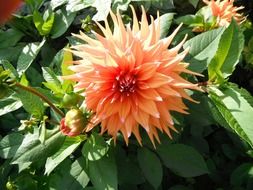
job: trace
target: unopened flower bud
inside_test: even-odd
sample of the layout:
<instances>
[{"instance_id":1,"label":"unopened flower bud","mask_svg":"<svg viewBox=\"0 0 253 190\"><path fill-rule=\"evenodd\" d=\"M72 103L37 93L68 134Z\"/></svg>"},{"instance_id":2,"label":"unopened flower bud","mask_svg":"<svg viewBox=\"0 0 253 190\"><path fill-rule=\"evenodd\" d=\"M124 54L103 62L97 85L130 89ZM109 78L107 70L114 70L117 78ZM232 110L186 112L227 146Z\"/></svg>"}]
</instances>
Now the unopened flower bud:
<instances>
[{"instance_id":1,"label":"unopened flower bud","mask_svg":"<svg viewBox=\"0 0 253 190\"><path fill-rule=\"evenodd\" d=\"M68 136L77 136L82 133L87 123L87 118L86 120L85 116L81 110L77 109L72 109L68 111L65 117L65 118L62 119L60 125L61 123L61 129L62 133L63 133Z\"/></svg>"}]
</instances>

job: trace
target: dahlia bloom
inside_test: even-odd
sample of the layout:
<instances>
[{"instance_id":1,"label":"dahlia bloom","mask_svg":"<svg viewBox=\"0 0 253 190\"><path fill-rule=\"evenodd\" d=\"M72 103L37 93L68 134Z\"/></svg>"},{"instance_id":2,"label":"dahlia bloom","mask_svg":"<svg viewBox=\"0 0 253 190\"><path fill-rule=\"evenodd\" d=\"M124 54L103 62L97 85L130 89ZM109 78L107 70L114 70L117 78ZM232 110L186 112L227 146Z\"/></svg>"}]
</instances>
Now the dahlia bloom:
<instances>
[{"instance_id":1,"label":"dahlia bloom","mask_svg":"<svg viewBox=\"0 0 253 190\"><path fill-rule=\"evenodd\" d=\"M97 124L101 123L101 133L107 132L116 140L117 133L121 132L128 145L128 139L133 133L141 145L141 137L139 131L139 127L144 128L153 144L155 139L159 142L158 130L165 133L171 138L170 129L176 131L173 125L173 121L170 111L176 111L186 114L187 108L181 99L185 98L194 101L186 94L185 89L194 89L199 90L196 84L192 84L181 77L180 73L198 74L185 69L189 64L182 61L188 52L188 48L180 52L186 37L175 47L167 49L180 28L180 26L169 36L164 39L160 39L160 34L159 15L156 23L151 16L151 23L149 26L144 8L142 6L142 17L139 25L134 9L131 5L133 16L133 24L132 28L124 26L119 11L116 15L110 11L111 18L114 24L114 29L112 32L106 19L105 22L105 27L98 23L97 24L103 33L103 37L99 34L95 33L96 39L92 39L82 32L78 35L73 35L88 43L79 45L73 46L71 51L81 59L74 62L70 69L76 73L62 78L77 81L75 88L76 90L85 89L84 93L86 108L91 111L93 115L86 129L87 132L94 128Z\"/></svg>"},{"instance_id":2,"label":"dahlia bloom","mask_svg":"<svg viewBox=\"0 0 253 190\"><path fill-rule=\"evenodd\" d=\"M10 18L12 13L16 11L22 3L24 1L22 0L0 0L0 24L5 22Z\"/></svg>"},{"instance_id":3,"label":"dahlia bloom","mask_svg":"<svg viewBox=\"0 0 253 190\"><path fill-rule=\"evenodd\" d=\"M240 24L246 20L246 17L245 17L241 14L238 13L238 11L244 8L243 6L237 7L233 5L234 0L216 0L218 1L212 0L203 0L204 4L205 3L211 8L213 16L215 16L217 19L217 25L220 26L228 26L232 20L233 17L237 23Z\"/></svg>"}]
</instances>

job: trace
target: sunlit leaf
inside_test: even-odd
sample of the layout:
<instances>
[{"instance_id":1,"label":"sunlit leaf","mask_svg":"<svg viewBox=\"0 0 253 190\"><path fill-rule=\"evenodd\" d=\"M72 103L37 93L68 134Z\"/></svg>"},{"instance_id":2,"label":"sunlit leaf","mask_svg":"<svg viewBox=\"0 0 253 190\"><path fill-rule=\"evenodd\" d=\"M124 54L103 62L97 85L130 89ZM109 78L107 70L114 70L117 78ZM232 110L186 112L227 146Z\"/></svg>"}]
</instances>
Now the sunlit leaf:
<instances>
[{"instance_id":1,"label":"sunlit leaf","mask_svg":"<svg viewBox=\"0 0 253 190\"><path fill-rule=\"evenodd\" d=\"M50 174L60 163L72 153L74 152L74 151L80 144L81 143L80 138L74 138L66 137L64 142L59 150L53 155L47 159L45 166L45 174Z\"/></svg>"},{"instance_id":2,"label":"sunlit leaf","mask_svg":"<svg viewBox=\"0 0 253 190\"><path fill-rule=\"evenodd\" d=\"M44 39L41 43L31 43L25 46L22 51L21 55L19 57L17 64L17 72L19 73L19 77L20 76L27 70L34 60L39 52L42 46L44 45L45 41Z\"/></svg>"},{"instance_id":3,"label":"sunlit leaf","mask_svg":"<svg viewBox=\"0 0 253 190\"><path fill-rule=\"evenodd\" d=\"M229 76L231 75L234 70L236 65L239 61L239 58L243 49L244 41L243 35L239 28L239 27L235 21L233 20L229 26L224 32L221 37L221 38L218 49L214 57L210 63L208 67L208 70L209 80L212 81L216 80L221 82Z\"/></svg>"},{"instance_id":4,"label":"sunlit leaf","mask_svg":"<svg viewBox=\"0 0 253 190\"><path fill-rule=\"evenodd\" d=\"M233 85L230 85L222 89L218 89L217 87L210 87L210 93L209 97L210 97L214 104L214 106L222 118L223 119L222 121L218 120L217 120L222 126L227 128L233 131L252 146L253 146L253 131L251 125L253 122L253 108L249 102L248 101L244 96L240 94L240 89Z\"/></svg>"}]
</instances>

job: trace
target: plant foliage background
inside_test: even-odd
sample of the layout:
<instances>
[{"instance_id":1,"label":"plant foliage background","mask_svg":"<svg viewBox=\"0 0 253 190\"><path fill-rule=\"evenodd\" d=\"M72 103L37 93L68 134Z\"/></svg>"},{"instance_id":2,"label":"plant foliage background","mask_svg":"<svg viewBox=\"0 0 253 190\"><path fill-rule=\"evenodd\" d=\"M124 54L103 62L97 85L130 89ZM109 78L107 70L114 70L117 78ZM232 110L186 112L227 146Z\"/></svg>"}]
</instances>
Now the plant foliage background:
<instances>
[{"instance_id":1,"label":"plant foliage background","mask_svg":"<svg viewBox=\"0 0 253 190\"><path fill-rule=\"evenodd\" d=\"M253 46L252 9L253 5L251 1L236 1L236 5L245 5L244 14L248 16L248 20L239 27L234 20L227 28L210 29L202 33L193 32L191 26L199 24L195 14L204 4L197 0L180 1L165 0L26 0L24 4L11 20L1 27L0 32L0 98L0 174L0 189L19 190L37 189L42 190L117 189L122 190L133 189L165 189L174 190L221 189L248 190L253 189L253 96ZM156 16L156 11L160 12L161 17L162 37L167 36L180 22L184 23L172 44L175 45L188 33L188 39L183 48L190 46L190 51L185 61L190 63L190 70L204 74L197 79L188 78L194 82L199 84L205 92L189 92L194 99L201 103L195 104L185 101L189 109L189 115L172 114L179 133L173 133L173 139L161 134L161 143L154 148L146 134L142 132L143 142L141 147L133 137L127 145L119 134L116 146L108 135L100 136L98 127L90 133L74 137L64 136L59 129L59 124L61 116L52 109L40 98L15 85L15 81L24 86L32 87L46 97L65 114L74 103L82 102L83 97L73 92L73 82L61 80L59 76L69 74L68 66L73 59L72 54L64 49L81 42L70 33L77 33L81 30L92 36L92 31L101 32L94 21L102 22L107 16L111 8L115 12L118 8L126 25L132 22L129 7L130 3L134 6L138 17L141 12L141 4L147 9L147 14Z\"/></svg>"}]
</instances>

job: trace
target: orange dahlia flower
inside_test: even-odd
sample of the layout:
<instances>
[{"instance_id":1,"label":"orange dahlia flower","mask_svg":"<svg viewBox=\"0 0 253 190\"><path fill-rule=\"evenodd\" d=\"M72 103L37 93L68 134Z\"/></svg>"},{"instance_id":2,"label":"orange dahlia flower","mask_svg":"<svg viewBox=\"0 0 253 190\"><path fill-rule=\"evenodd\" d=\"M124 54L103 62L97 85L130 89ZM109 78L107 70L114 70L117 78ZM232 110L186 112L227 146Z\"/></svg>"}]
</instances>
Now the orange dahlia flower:
<instances>
[{"instance_id":1,"label":"orange dahlia flower","mask_svg":"<svg viewBox=\"0 0 253 190\"><path fill-rule=\"evenodd\" d=\"M238 24L240 24L246 20L246 17L245 17L241 14L238 13L238 11L244 8L243 6L237 7L233 5L234 0L216 0L218 1L212 0L203 0L204 4L205 3L211 8L213 16L215 16L217 19L217 25L220 26L228 26L233 18L237 21Z\"/></svg>"},{"instance_id":2,"label":"orange dahlia flower","mask_svg":"<svg viewBox=\"0 0 253 190\"><path fill-rule=\"evenodd\" d=\"M10 18L12 13L17 10L20 5L22 4L23 0L0 0L0 24L5 22Z\"/></svg>"},{"instance_id":3,"label":"orange dahlia flower","mask_svg":"<svg viewBox=\"0 0 253 190\"><path fill-rule=\"evenodd\" d=\"M63 78L78 81L75 90L85 89L84 95L86 107L94 113L92 118L86 129L88 131L95 127L97 124L101 123L101 133L108 132L115 140L118 132L122 133L127 144L129 136L133 133L141 145L141 137L139 131L139 127L143 127L149 136L153 144L155 138L159 143L158 130L164 132L171 137L170 129L176 131L173 125L173 120L169 111L175 111L185 113L187 108L183 102L182 98L192 100L185 91L185 89L199 89L196 85L187 81L180 76L181 73L197 74L186 69L188 63L182 62L189 49L179 52L185 42L186 38L176 46L168 50L168 48L178 31L180 26L169 36L164 39L160 39L160 32L159 17L156 23L151 16L151 24L149 26L144 8L142 6L142 18L139 26L135 11L131 5L133 16L133 26L125 28L119 12L116 15L110 12L111 17L114 24L114 30L112 32L106 19L104 27L97 22L104 36L95 33L96 39L92 39L83 33L73 35L88 43L85 44L73 46L71 51L81 59L75 62L70 68L75 74Z\"/></svg>"}]
</instances>

